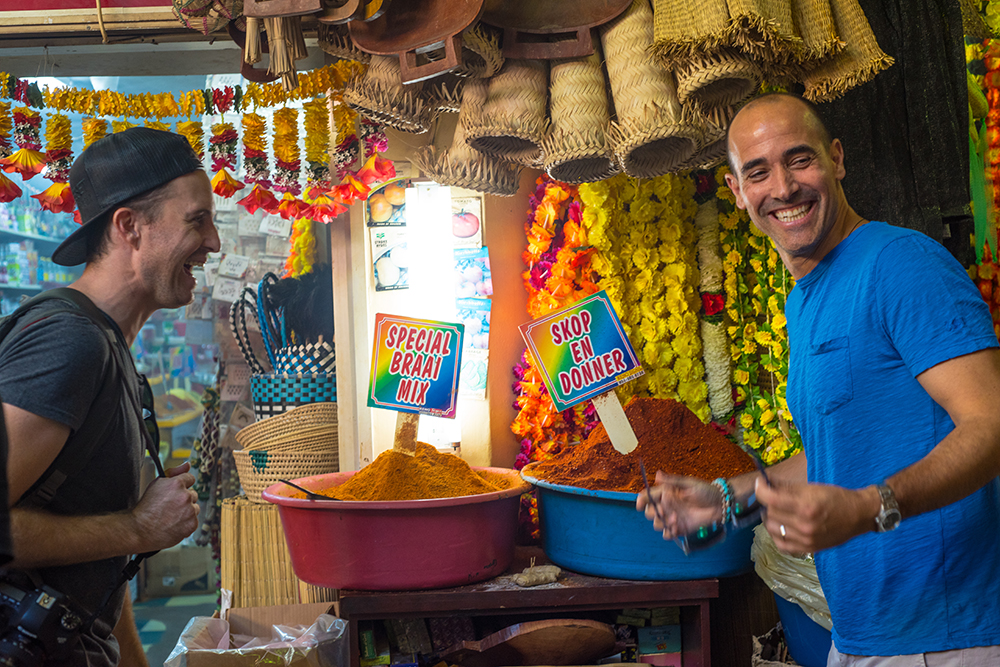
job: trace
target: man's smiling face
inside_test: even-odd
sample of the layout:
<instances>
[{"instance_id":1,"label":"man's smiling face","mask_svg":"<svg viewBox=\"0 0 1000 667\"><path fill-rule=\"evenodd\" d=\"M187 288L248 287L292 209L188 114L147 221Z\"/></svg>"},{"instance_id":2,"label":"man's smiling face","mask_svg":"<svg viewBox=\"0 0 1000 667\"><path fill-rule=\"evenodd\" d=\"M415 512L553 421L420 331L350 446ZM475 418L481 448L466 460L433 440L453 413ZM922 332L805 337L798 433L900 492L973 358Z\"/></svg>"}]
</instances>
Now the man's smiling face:
<instances>
[{"instance_id":1,"label":"man's smiling face","mask_svg":"<svg viewBox=\"0 0 1000 667\"><path fill-rule=\"evenodd\" d=\"M746 210L756 225L771 238L786 265L796 277L804 275L850 232L845 228L849 209L839 183L845 174L843 150L839 140L829 141L822 126L806 105L793 97L776 96L763 99L741 110L732 123L729 134L730 159L735 172L726 176L727 183L734 193L737 205Z\"/></svg>"}]
</instances>

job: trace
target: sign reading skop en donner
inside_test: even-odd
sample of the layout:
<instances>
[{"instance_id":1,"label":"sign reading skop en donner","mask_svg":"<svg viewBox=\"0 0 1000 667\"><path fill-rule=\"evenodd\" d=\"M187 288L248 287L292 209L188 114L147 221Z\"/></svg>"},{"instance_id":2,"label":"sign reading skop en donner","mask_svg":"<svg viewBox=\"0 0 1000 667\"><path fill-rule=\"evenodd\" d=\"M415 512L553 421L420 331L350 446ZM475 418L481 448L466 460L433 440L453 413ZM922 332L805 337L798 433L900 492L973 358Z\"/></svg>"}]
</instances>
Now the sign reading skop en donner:
<instances>
[{"instance_id":1,"label":"sign reading skop en donner","mask_svg":"<svg viewBox=\"0 0 1000 667\"><path fill-rule=\"evenodd\" d=\"M541 368L543 380L557 410L562 411L584 400L593 398L617 386L643 375L643 370L606 293L602 290L568 307L551 313L519 327L526 344Z\"/></svg>"}]
</instances>

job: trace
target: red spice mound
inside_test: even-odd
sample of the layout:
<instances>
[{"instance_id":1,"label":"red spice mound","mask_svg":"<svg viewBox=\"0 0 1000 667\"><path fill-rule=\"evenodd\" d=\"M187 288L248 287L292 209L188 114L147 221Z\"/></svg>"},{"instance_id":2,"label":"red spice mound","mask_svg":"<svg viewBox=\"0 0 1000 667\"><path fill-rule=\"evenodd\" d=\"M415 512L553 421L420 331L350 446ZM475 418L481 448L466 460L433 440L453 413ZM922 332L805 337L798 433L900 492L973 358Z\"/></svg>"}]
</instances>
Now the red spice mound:
<instances>
[{"instance_id":1,"label":"red spice mound","mask_svg":"<svg viewBox=\"0 0 1000 667\"><path fill-rule=\"evenodd\" d=\"M603 425L595 427L585 442L566 448L553 458L532 465L530 472L536 477L551 483L605 491L638 492L644 489L640 466L641 456L652 485L657 469L670 474L696 477L709 481L722 477L726 478L754 470L755 466L751 457L710 425L705 424L685 405L671 399L633 398L624 408L638 440L638 446L629 454L623 455L613 448Z\"/></svg>"}]
</instances>

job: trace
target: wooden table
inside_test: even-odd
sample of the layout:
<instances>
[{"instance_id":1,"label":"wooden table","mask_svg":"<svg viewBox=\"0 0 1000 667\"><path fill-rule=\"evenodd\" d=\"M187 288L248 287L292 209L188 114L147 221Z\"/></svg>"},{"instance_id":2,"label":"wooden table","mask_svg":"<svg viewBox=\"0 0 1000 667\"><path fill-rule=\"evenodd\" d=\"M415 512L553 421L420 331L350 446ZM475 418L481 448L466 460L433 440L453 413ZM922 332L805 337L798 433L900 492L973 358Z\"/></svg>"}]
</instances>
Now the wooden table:
<instances>
[{"instance_id":1,"label":"wooden table","mask_svg":"<svg viewBox=\"0 0 1000 667\"><path fill-rule=\"evenodd\" d=\"M357 621L410 617L476 616L507 615L608 610L627 608L680 607L682 634L682 659L685 667L710 667L709 601L719 596L719 581L715 579L684 581L630 581L586 576L563 570L558 583L532 588L521 588L504 576L474 584L446 589L392 592L341 590L339 601L340 617L349 621L351 667L358 667L360 658ZM519 547L508 573L520 572L534 556L538 565L547 562L540 548Z\"/></svg>"}]
</instances>

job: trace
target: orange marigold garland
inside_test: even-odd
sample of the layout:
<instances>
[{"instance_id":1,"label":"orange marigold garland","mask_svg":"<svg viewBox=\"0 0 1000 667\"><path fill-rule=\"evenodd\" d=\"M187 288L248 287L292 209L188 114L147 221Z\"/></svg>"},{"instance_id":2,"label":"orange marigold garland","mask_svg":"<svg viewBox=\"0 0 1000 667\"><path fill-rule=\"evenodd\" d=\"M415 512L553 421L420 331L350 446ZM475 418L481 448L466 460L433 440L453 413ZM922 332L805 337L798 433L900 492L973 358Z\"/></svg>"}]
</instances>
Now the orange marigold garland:
<instances>
[{"instance_id":1,"label":"orange marigold garland","mask_svg":"<svg viewBox=\"0 0 1000 667\"><path fill-rule=\"evenodd\" d=\"M330 136L327 103L325 98L316 98L303 104L304 115L306 176L307 184L321 186L328 189L330 185L329 163L330 159Z\"/></svg>"},{"instance_id":2,"label":"orange marigold garland","mask_svg":"<svg viewBox=\"0 0 1000 667\"><path fill-rule=\"evenodd\" d=\"M92 144L107 135L108 128L108 120L90 117L83 118L82 125L84 150Z\"/></svg>"},{"instance_id":3,"label":"orange marigold garland","mask_svg":"<svg viewBox=\"0 0 1000 667\"><path fill-rule=\"evenodd\" d=\"M41 118L38 112L27 107L18 107L13 110L13 138L19 149L7 157L0 159L0 166L8 173L19 173L25 181L42 171L45 165L45 155L41 152L40 133Z\"/></svg>"},{"instance_id":4,"label":"orange marigold garland","mask_svg":"<svg viewBox=\"0 0 1000 667\"><path fill-rule=\"evenodd\" d=\"M242 206L251 214L260 209L273 214L278 212L279 203L270 190L271 185L265 132L266 126L264 118L256 113L245 113L242 118L244 151L243 156L244 176L245 182L254 184L251 192L237 203Z\"/></svg>"},{"instance_id":5,"label":"orange marigold garland","mask_svg":"<svg viewBox=\"0 0 1000 667\"><path fill-rule=\"evenodd\" d=\"M283 277L296 277L311 272L315 257L316 239L312 229L312 220L306 217L295 219L291 238L292 248L285 265L285 272Z\"/></svg>"},{"instance_id":6,"label":"orange marigold garland","mask_svg":"<svg viewBox=\"0 0 1000 667\"><path fill-rule=\"evenodd\" d=\"M221 122L212 126L212 136L210 140L210 149L212 157L212 168L216 173L212 180L213 191L218 195L225 198L230 198L245 185L231 176L228 170L235 170L236 156L236 149L238 134L231 123Z\"/></svg>"},{"instance_id":7,"label":"orange marigold garland","mask_svg":"<svg viewBox=\"0 0 1000 667\"><path fill-rule=\"evenodd\" d=\"M529 200L531 206L525 226L527 246L523 259L528 268L522 275L528 295L528 313L533 318L575 302L597 290L590 265L591 250L581 223L581 206L575 187L556 182L544 175L538 179L536 191ZM514 406L520 411L511 426L513 432L521 439L521 449L514 463L518 470L529 462L549 458L563 447L583 439L597 422L596 412L589 401L562 412L556 411L533 360L526 350L520 362L513 368L515 401ZM533 537L537 537L537 512L534 499L523 501L522 527Z\"/></svg>"},{"instance_id":8,"label":"orange marigold garland","mask_svg":"<svg viewBox=\"0 0 1000 667\"><path fill-rule=\"evenodd\" d=\"M12 128L12 124L10 111L11 106L9 102L4 102L0 101L0 158L6 158L11 154L12 150L10 142L10 135Z\"/></svg>"},{"instance_id":9,"label":"orange marigold garland","mask_svg":"<svg viewBox=\"0 0 1000 667\"><path fill-rule=\"evenodd\" d=\"M300 157L298 143L298 110L293 108L284 107L274 112L273 121L273 149L276 160L276 165L274 179L274 191L297 196L301 191L301 187L298 181L300 170Z\"/></svg>"},{"instance_id":10,"label":"orange marigold garland","mask_svg":"<svg viewBox=\"0 0 1000 667\"><path fill-rule=\"evenodd\" d=\"M204 155L204 133L202 121L188 120L186 121L178 121L176 125L176 131L187 139L192 148L199 159L203 159Z\"/></svg>"},{"instance_id":11,"label":"orange marigold garland","mask_svg":"<svg viewBox=\"0 0 1000 667\"><path fill-rule=\"evenodd\" d=\"M47 147L46 154L47 166L43 175L54 183L51 187L32 197L38 200L43 210L58 213L74 211L75 202L68 183L69 171L73 161L72 150L72 139L70 119L65 114L55 113L49 117L46 126L46 139Z\"/></svg>"}]
</instances>

